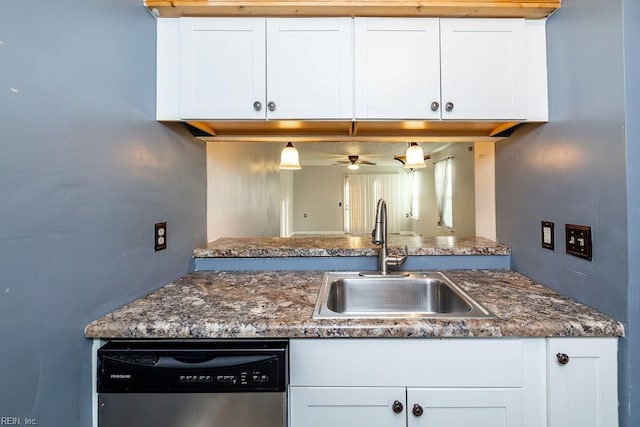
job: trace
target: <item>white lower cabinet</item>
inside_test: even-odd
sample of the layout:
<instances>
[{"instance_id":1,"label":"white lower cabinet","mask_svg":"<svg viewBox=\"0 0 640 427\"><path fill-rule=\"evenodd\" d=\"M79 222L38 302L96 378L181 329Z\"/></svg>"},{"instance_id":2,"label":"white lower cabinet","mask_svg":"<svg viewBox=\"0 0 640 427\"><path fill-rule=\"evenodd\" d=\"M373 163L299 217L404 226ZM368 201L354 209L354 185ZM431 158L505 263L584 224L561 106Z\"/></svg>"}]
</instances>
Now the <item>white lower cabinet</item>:
<instances>
[{"instance_id":1,"label":"white lower cabinet","mask_svg":"<svg viewBox=\"0 0 640 427\"><path fill-rule=\"evenodd\" d=\"M408 427L458 427L481 426L494 427L523 426L523 389L507 389L479 388L477 389L407 389L407 396L408 406L407 411Z\"/></svg>"},{"instance_id":2,"label":"white lower cabinet","mask_svg":"<svg viewBox=\"0 0 640 427\"><path fill-rule=\"evenodd\" d=\"M290 387L290 425L298 427L402 427L406 426L406 389L402 387ZM402 406L402 410L394 413L394 402L398 411L398 403Z\"/></svg>"},{"instance_id":3,"label":"white lower cabinet","mask_svg":"<svg viewBox=\"0 0 640 427\"><path fill-rule=\"evenodd\" d=\"M453 339L292 339L290 345L289 427L519 427L617 427L617 338L494 338L490 339L478 338Z\"/></svg>"},{"instance_id":4,"label":"white lower cabinet","mask_svg":"<svg viewBox=\"0 0 640 427\"><path fill-rule=\"evenodd\" d=\"M523 408L522 391L518 389L431 389L392 387L365 387L361 388L343 387L291 387L291 426L300 427L453 427L485 426L490 427L523 426Z\"/></svg>"},{"instance_id":5,"label":"white lower cabinet","mask_svg":"<svg viewBox=\"0 0 640 427\"><path fill-rule=\"evenodd\" d=\"M548 340L548 403L549 427L610 427L618 425L617 372L617 338L555 338Z\"/></svg>"}]
</instances>

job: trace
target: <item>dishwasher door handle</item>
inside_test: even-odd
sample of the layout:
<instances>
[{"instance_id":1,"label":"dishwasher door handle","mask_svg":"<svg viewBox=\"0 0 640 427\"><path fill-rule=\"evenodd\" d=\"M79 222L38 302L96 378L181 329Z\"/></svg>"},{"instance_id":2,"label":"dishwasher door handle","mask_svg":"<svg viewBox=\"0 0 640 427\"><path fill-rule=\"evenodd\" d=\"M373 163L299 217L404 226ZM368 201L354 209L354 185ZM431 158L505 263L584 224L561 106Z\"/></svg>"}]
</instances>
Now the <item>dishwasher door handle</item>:
<instances>
[{"instance_id":1,"label":"dishwasher door handle","mask_svg":"<svg viewBox=\"0 0 640 427\"><path fill-rule=\"evenodd\" d=\"M204 360L190 361L174 357L166 356L160 356L154 367L159 368L177 369L192 368L210 368L225 367L240 366L245 364L261 362L276 359L276 357L271 355L263 356L255 355L257 356L215 356L208 360Z\"/></svg>"}]
</instances>

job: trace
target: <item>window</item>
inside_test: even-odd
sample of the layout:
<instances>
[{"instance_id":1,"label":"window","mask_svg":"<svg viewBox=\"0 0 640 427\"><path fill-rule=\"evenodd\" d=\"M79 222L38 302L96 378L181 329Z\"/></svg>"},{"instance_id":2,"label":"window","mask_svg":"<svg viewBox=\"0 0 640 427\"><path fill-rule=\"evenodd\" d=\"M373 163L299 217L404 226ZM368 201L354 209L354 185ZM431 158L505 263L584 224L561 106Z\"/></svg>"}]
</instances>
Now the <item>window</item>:
<instances>
[{"instance_id":1,"label":"window","mask_svg":"<svg viewBox=\"0 0 640 427\"><path fill-rule=\"evenodd\" d=\"M453 232L453 224L452 207L453 197L452 168L453 158L449 157L435 163L434 171L435 175L435 190L438 214L438 226L439 226Z\"/></svg>"}]
</instances>

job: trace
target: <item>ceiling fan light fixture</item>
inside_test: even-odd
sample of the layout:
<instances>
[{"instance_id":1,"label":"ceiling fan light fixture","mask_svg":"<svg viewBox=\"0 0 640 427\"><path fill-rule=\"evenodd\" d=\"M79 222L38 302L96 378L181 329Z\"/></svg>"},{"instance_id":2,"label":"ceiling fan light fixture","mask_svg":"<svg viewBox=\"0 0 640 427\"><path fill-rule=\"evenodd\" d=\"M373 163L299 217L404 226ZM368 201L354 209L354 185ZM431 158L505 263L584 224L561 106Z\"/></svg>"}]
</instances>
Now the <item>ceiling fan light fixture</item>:
<instances>
[{"instance_id":1,"label":"ceiling fan light fixture","mask_svg":"<svg viewBox=\"0 0 640 427\"><path fill-rule=\"evenodd\" d=\"M280 162L279 169L286 170L300 170L301 168L299 161L299 155L297 149L293 146L292 142L288 142L285 148L281 151L281 158Z\"/></svg>"},{"instance_id":2,"label":"ceiling fan light fixture","mask_svg":"<svg viewBox=\"0 0 640 427\"><path fill-rule=\"evenodd\" d=\"M351 170L357 170L359 169L359 165L355 164L356 163L352 163L348 165L348 169Z\"/></svg>"},{"instance_id":3,"label":"ceiling fan light fixture","mask_svg":"<svg viewBox=\"0 0 640 427\"><path fill-rule=\"evenodd\" d=\"M407 150L405 155L406 159L404 166L405 168L410 169L423 168L427 166L424 160L424 153L422 148L415 142L411 142Z\"/></svg>"}]
</instances>

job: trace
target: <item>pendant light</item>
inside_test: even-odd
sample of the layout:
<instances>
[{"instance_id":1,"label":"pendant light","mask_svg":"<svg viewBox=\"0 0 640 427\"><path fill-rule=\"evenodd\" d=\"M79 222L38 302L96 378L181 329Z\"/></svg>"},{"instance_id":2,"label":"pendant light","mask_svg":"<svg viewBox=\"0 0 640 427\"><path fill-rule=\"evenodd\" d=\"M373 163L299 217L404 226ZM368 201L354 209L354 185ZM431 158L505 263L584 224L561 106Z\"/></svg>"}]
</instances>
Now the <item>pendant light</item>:
<instances>
[{"instance_id":1,"label":"pendant light","mask_svg":"<svg viewBox=\"0 0 640 427\"><path fill-rule=\"evenodd\" d=\"M407 150L405 155L406 159L404 166L405 168L410 169L422 168L426 167L423 149L415 142L411 142Z\"/></svg>"},{"instance_id":2,"label":"pendant light","mask_svg":"<svg viewBox=\"0 0 640 427\"><path fill-rule=\"evenodd\" d=\"M288 142L285 148L281 151L281 159L279 169L288 170L297 170L301 169L299 162L299 155L297 149L293 146L292 142Z\"/></svg>"}]
</instances>

